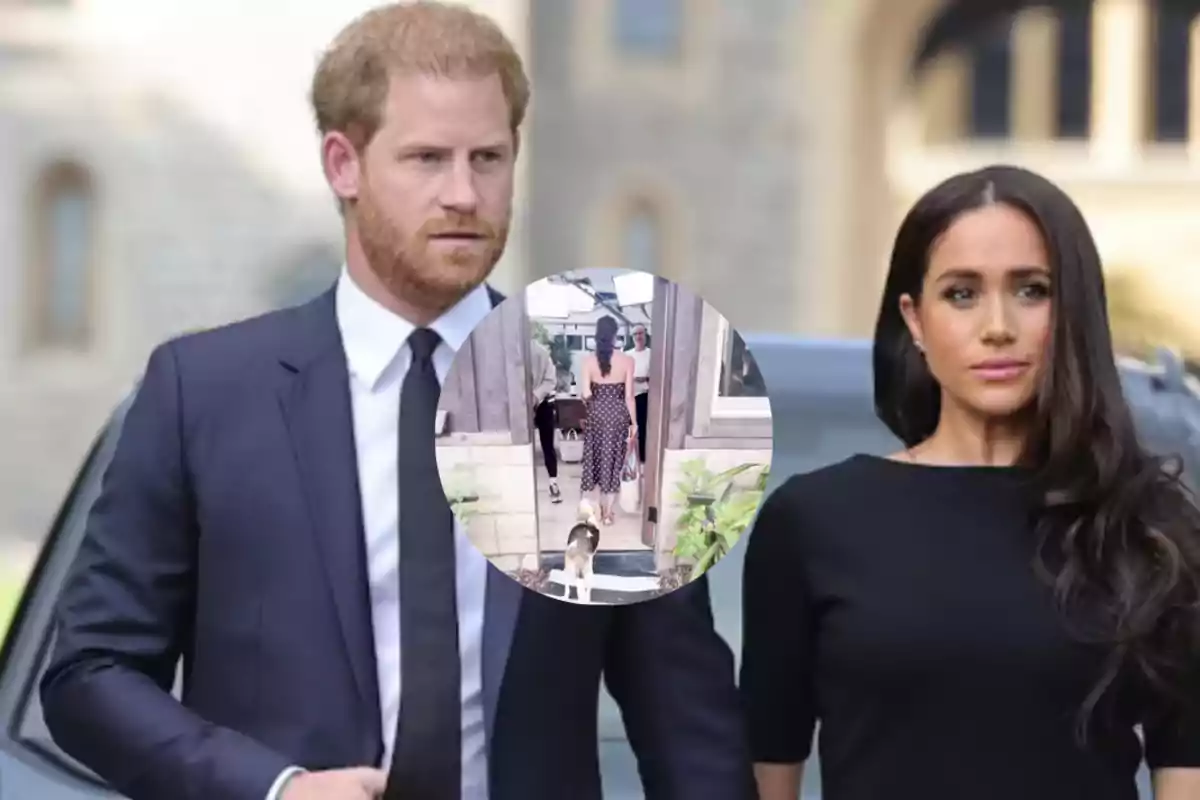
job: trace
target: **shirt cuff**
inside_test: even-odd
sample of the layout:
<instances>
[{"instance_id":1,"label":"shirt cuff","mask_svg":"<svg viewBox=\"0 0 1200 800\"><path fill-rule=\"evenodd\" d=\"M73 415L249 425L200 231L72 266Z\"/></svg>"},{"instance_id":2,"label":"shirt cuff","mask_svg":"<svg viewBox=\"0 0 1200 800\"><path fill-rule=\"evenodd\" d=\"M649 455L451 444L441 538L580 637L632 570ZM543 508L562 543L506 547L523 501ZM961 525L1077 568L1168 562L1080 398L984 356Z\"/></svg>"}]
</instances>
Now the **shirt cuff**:
<instances>
[{"instance_id":1,"label":"shirt cuff","mask_svg":"<svg viewBox=\"0 0 1200 800\"><path fill-rule=\"evenodd\" d=\"M306 771L298 767L289 767L282 772L275 780L266 796L265 800L278 800L286 783L294 776Z\"/></svg>"}]
</instances>

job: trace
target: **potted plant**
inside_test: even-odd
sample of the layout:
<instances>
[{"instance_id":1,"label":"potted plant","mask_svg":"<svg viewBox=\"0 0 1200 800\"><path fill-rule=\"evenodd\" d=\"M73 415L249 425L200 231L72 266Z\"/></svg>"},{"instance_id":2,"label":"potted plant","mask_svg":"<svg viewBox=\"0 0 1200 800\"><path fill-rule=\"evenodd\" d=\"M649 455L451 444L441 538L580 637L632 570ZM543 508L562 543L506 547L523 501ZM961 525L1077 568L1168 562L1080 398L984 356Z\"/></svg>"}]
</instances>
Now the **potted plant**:
<instances>
[{"instance_id":1,"label":"potted plant","mask_svg":"<svg viewBox=\"0 0 1200 800\"><path fill-rule=\"evenodd\" d=\"M678 535L674 555L691 561L687 580L697 578L729 552L752 522L762 499L769 474L769 465L747 462L717 473L712 472L701 459L692 459L682 466L683 475L676 485L677 500L685 505L676 525ZM750 470L759 470L756 480L748 487L738 486L737 478Z\"/></svg>"},{"instance_id":2,"label":"potted plant","mask_svg":"<svg viewBox=\"0 0 1200 800\"><path fill-rule=\"evenodd\" d=\"M572 354L567 344L565 337L560 337L553 338L548 347L549 355L556 368L559 385L565 388L569 388L573 364Z\"/></svg>"}]
</instances>

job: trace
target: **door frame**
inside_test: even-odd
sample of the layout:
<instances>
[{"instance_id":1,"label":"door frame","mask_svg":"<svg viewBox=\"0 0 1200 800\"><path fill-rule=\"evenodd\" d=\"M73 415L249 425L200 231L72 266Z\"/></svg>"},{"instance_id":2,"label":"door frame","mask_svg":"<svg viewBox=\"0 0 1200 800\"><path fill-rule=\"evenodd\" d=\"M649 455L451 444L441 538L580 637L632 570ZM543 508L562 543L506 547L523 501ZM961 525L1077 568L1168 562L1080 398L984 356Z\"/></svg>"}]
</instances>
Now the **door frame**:
<instances>
[{"instance_id":1,"label":"door frame","mask_svg":"<svg viewBox=\"0 0 1200 800\"><path fill-rule=\"evenodd\" d=\"M667 379L672 374L675 345L674 324L676 309L676 285L656 275L654 297L651 310L651 337L650 384L647 417L646 446L646 463L644 469L642 504L643 508L641 542L655 552L657 563L657 524L664 504L661 495L664 451L667 443L667 416L671 407L671 381Z\"/></svg>"}]
</instances>

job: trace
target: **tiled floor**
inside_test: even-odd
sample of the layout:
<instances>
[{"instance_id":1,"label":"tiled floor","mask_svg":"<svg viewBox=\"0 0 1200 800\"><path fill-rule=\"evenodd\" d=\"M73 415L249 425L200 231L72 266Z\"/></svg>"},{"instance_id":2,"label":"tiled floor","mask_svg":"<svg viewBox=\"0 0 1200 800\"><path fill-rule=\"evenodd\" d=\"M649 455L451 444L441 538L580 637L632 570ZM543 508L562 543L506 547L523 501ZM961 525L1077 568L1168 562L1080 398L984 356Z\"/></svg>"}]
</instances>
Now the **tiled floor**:
<instances>
[{"instance_id":1,"label":"tiled floor","mask_svg":"<svg viewBox=\"0 0 1200 800\"><path fill-rule=\"evenodd\" d=\"M562 551L565 547L567 535L576 521L580 494L580 464L559 463L558 485L562 493L562 502L554 505L550 500L548 476L537 452L537 488L538 532L541 551ZM634 515L625 513L618 502L614 507L615 523L611 526L601 526L600 550L649 550L641 541L641 512ZM589 498L598 515L599 510L597 493L591 492Z\"/></svg>"}]
</instances>

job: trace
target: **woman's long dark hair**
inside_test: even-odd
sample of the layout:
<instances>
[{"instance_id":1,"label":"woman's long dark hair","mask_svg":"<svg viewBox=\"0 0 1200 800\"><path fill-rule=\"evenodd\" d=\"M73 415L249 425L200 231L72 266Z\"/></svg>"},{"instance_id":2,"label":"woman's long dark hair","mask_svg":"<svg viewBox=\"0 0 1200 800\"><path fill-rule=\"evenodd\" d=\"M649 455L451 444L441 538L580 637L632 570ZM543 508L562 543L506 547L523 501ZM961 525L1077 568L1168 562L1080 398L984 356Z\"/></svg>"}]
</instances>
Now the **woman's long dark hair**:
<instances>
[{"instance_id":1,"label":"woman's long dark hair","mask_svg":"<svg viewBox=\"0 0 1200 800\"><path fill-rule=\"evenodd\" d=\"M597 360L601 370L601 375L607 377L611 369L611 360L614 347L614 340L619 327L613 316L604 315L597 322L595 335Z\"/></svg>"},{"instance_id":2,"label":"woman's long dark hair","mask_svg":"<svg viewBox=\"0 0 1200 800\"><path fill-rule=\"evenodd\" d=\"M1108 690L1131 673L1141 686L1174 695L1185 686L1184 664L1200 655L1200 514L1181 478L1178 459L1158 459L1141 447L1115 364L1101 263L1093 238L1080 210L1062 190L1039 175L1015 167L995 166L950 178L924 195L906 217L897 233L875 332L873 352L875 409L880 419L910 448L933 434L940 415L941 391L912 339L899 308L902 293L919 299L932 245L962 213L999 202L1025 213L1041 230L1053 272L1053 328L1033 412L1032 428L1018 465L1028 469L1040 499L1035 522L1040 543L1034 569L1051 584L1066 621L1078 637L1105 646L1109 654L1100 678L1081 706L1079 733Z\"/></svg>"}]
</instances>

